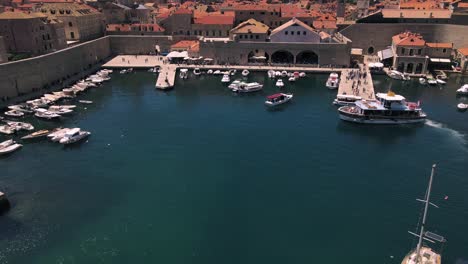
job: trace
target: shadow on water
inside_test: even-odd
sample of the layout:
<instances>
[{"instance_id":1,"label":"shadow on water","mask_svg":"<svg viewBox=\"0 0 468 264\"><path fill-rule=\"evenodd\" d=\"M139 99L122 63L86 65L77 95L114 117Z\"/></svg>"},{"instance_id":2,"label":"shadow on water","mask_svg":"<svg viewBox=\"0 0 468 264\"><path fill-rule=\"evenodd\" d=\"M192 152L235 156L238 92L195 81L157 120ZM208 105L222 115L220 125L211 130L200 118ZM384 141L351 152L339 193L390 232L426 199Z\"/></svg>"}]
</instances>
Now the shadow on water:
<instances>
[{"instance_id":1,"label":"shadow on water","mask_svg":"<svg viewBox=\"0 0 468 264\"><path fill-rule=\"evenodd\" d=\"M417 132L425 126L424 123L412 124L385 125L378 125L360 124L348 122L338 122L336 129L338 132L350 134L365 138L371 138L383 143L387 144L391 144L401 138L411 137L415 136ZM391 134L389 130L392 130Z\"/></svg>"}]
</instances>

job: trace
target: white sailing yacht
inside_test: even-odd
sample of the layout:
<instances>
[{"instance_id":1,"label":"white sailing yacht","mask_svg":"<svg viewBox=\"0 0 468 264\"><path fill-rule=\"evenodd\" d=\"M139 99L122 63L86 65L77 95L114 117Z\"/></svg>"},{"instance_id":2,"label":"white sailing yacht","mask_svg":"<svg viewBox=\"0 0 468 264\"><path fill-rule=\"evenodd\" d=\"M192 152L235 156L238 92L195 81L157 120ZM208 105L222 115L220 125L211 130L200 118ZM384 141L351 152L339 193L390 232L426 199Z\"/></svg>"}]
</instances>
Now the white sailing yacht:
<instances>
[{"instance_id":1,"label":"white sailing yacht","mask_svg":"<svg viewBox=\"0 0 468 264\"><path fill-rule=\"evenodd\" d=\"M439 242L444 242L446 241L444 237L428 231L425 231L425 227L429 204L437 208L437 206L430 202L430 197L433 179L435 171L436 166L437 165L433 164L428 186L424 199L418 199L416 200L424 203L424 211L422 221L420 224L419 234L409 231L408 232L413 235L419 238L418 242L417 247L406 255L401 264L441 264L441 255L437 253L427 245L423 245L423 240L428 241L432 243Z\"/></svg>"}]
</instances>

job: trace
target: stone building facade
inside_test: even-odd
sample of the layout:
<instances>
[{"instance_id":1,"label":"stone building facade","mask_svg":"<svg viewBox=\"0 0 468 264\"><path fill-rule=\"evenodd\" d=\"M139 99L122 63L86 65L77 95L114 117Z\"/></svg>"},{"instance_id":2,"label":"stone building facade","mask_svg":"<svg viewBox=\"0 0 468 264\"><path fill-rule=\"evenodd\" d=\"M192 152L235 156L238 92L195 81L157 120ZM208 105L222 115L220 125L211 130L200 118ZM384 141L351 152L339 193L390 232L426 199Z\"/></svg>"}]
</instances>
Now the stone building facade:
<instances>
[{"instance_id":1,"label":"stone building facade","mask_svg":"<svg viewBox=\"0 0 468 264\"><path fill-rule=\"evenodd\" d=\"M58 3L44 3L41 8L41 12L51 18L56 18L64 23L65 34L67 41L84 41L94 39L103 36L105 31L105 18L103 14L91 7L83 4L75 3L62 2Z\"/></svg>"},{"instance_id":2,"label":"stone building facade","mask_svg":"<svg viewBox=\"0 0 468 264\"><path fill-rule=\"evenodd\" d=\"M0 36L0 63L4 63L4 62L8 61L8 59L6 47L4 40L2 36Z\"/></svg>"},{"instance_id":3,"label":"stone building facade","mask_svg":"<svg viewBox=\"0 0 468 264\"><path fill-rule=\"evenodd\" d=\"M3 36L5 46L7 51L11 53L26 53L32 55L38 55L47 53L61 49L66 47L66 43L64 37L63 23L57 20L51 20L39 13L34 13L28 14L21 12L4 12L0 14L0 36Z\"/></svg>"}]
</instances>

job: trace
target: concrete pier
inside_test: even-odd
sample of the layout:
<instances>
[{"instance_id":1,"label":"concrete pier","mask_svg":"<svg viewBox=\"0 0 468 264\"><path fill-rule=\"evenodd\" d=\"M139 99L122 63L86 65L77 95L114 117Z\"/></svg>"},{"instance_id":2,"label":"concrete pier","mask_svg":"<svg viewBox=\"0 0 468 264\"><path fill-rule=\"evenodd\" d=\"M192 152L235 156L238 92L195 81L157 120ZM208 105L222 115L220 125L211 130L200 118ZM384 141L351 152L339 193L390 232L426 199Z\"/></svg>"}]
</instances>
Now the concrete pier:
<instances>
[{"instance_id":1,"label":"concrete pier","mask_svg":"<svg viewBox=\"0 0 468 264\"><path fill-rule=\"evenodd\" d=\"M175 65L171 65L169 64L161 67L156 83L155 87L158 89L165 90L170 89L174 87L175 80L177 68Z\"/></svg>"},{"instance_id":2,"label":"concrete pier","mask_svg":"<svg viewBox=\"0 0 468 264\"><path fill-rule=\"evenodd\" d=\"M351 95L360 96L362 99L371 100L375 99L375 95L374 88L371 75L368 67L360 63L359 69L346 69L341 72L339 88L338 89L338 95Z\"/></svg>"},{"instance_id":3,"label":"concrete pier","mask_svg":"<svg viewBox=\"0 0 468 264\"><path fill-rule=\"evenodd\" d=\"M4 213L5 212L10 209L10 204L6 196L3 192L0 192L0 214Z\"/></svg>"}]
</instances>

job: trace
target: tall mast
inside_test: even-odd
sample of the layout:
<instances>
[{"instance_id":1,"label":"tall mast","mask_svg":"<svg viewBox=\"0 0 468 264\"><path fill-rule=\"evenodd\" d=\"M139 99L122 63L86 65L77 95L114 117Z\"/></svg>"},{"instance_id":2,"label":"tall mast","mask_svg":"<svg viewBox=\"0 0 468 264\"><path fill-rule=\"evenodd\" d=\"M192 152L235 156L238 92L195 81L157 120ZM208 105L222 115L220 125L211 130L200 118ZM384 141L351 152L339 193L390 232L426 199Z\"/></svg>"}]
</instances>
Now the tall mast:
<instances>
[{"instance_id":1,"label":"tall mast","mask_svg":"<svg viewBox=\"0 0 468 264\"><path fill-rule=\"evenodd\" d=\"M431 176L430 176L428 188L426 192L424 212L422 221L421 228L419 236L419 240L417 246L416 263L418 263L419 262L420 252L421 247L424 233L424 229L426 221L429 203L433 178L435 171L436 166L435 163L432 167Z\"/></svg>"}]
</instances>

